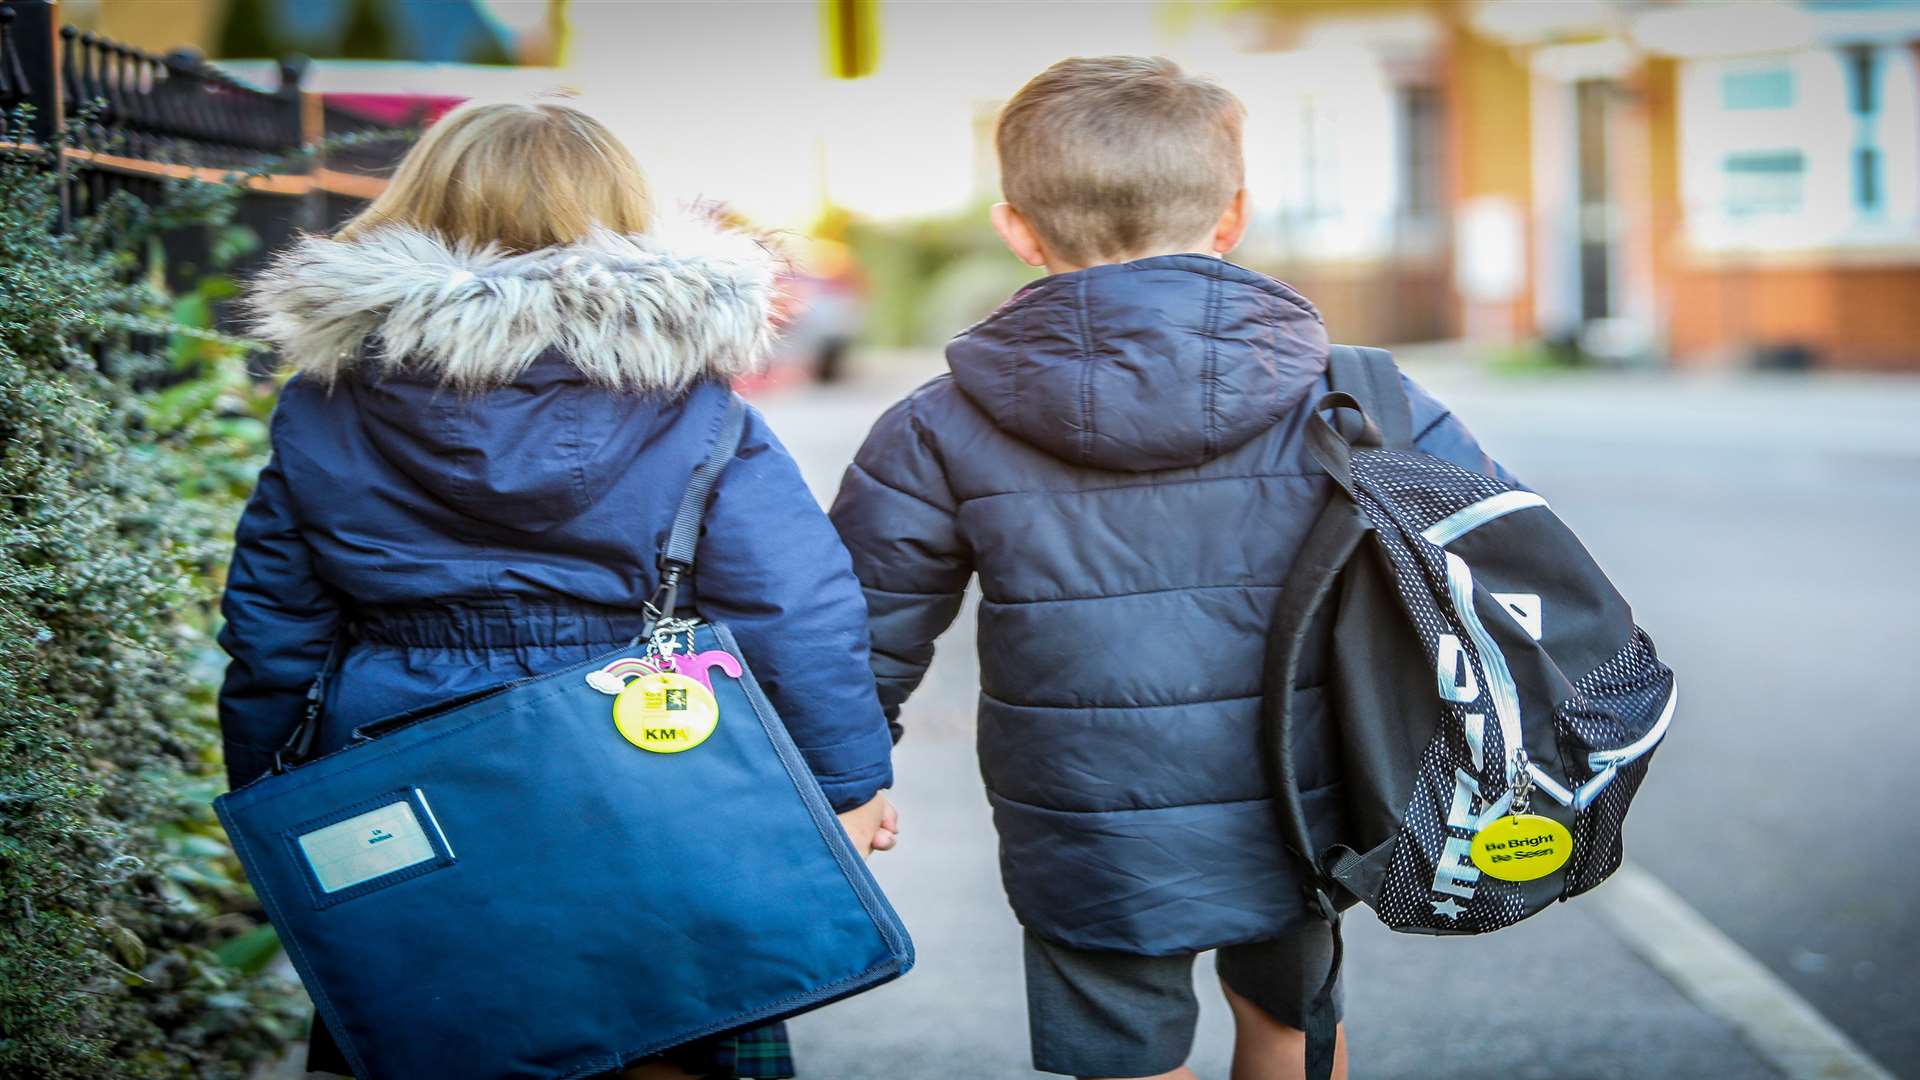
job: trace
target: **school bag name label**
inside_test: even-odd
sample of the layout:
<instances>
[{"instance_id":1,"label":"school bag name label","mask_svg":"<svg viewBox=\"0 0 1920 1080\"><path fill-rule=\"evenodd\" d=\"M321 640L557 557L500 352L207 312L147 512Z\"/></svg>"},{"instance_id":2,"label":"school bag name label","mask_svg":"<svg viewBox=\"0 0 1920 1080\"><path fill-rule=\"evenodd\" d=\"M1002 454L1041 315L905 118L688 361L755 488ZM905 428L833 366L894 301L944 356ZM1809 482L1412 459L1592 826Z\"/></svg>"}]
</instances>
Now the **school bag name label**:
<instances>
[{"instance_id":1,"label":"school bag name label","mask_svg":"<svg viewBox=\"0 0 1920 1080\"><path fill-rule=\"evenodd\" d=\"M322 892L333 893L436 858L436 851L409 801L399 800L298 836L298 843Z\"/></svg>"}]
</instances>

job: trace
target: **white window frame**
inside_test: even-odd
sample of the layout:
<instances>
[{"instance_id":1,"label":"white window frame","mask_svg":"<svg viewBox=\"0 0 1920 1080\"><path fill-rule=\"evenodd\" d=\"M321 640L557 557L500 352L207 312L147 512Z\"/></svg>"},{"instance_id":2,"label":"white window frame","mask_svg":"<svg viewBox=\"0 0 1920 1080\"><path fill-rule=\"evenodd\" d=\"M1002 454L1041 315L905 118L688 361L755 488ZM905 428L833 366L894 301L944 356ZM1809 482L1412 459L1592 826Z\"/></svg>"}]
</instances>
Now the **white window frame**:
<instances>
[{"instance_id":1,"label":"white window frame","mask_svg":"<svg viewBox=\"0 0 1920 1080\"><path fill-rule=\"evenodd\" d=\"M1861 143L1861 119L1852 111L1850 57L1840 44L1759 56L1690 59L1681 64L1677 125L1681 195L1689 250L1705 256L1802 256L1818 253L1920 261L1920 102L1920 76L1910 49L1883 44L1878 48L1876 111L1871 120L1878 165L1879 204L1863 210L1856 197L1855 151ZM1791 211L1739 213L1729 206L1729 159L1774 153L1800 153L1799 206ZM1786 69L1793 84L1792 102L1781 108L1726 108L1724 93L1728 76Z\"/></svg>"}]
</instances>

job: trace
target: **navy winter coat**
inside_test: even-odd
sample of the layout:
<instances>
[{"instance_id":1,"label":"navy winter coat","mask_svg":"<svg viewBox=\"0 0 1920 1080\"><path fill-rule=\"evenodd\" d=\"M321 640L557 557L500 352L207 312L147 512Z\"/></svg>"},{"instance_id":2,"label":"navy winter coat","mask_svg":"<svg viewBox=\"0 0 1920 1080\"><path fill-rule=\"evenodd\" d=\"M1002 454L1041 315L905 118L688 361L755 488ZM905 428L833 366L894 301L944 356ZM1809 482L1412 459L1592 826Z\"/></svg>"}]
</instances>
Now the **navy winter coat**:
<instances>
[{"instance_id":1,"label":"navy winter coat","mask_svg":"<svg viewBox=\"0 0 1920 1080\"><path fill-rule=\"evenodd\" d=\"M642 628L641 606L658 584L655 561L690 473L708 451L731 393L726 383L763 345L771 278L763 257L728 243L717 253L691 255L618 236L520 257L452 250L421 234L395 230L355 243L310 238L286 256L255 290L262 331L305 371L284 386L272 423L273 452L239 525L219 640L233 657L219 701L230 779L238 785L261 773L302 715L303 697L337 633L351 642L326 702L320 750L339 748L358 724L460 694L569 665L622 645ZM857 806L890 782L890 742L869 669L866 610L846 554L790 457L757 413L751 412L741 448L715 490L691 585L704 615L727 622L836 808Z\"/></svg>"},{"instance_id":2,"label":"navy winter coat","mask_svg":"<svg viewBox=\"0 0 1920 1080\"><path fill-rule=\"evenodd\" d=\"M1331 489L1302 446L1309 404L1326 391L1327 337L1317 311L1289 286L1225 261L1198 255L1169 255L1039 279L948 346L950 369L881 418L847 474L831 515L852 553L872 614L874 665L890 721L919 681L973 574L979 574L979 758L999 834L1003 880L1016 915L1035 933L1068 946L1162 956L1272 937L1303 917L1301 885L1277 835L1261 761L1259 712L1264 644L1280 583ZM1419 447L1470 467L1493 468L1462 424L1410 383ZM1311 814L1337 811L1337 765L1310 691L1305 740L1295 744Z\"/></svg>"}]
</instances>

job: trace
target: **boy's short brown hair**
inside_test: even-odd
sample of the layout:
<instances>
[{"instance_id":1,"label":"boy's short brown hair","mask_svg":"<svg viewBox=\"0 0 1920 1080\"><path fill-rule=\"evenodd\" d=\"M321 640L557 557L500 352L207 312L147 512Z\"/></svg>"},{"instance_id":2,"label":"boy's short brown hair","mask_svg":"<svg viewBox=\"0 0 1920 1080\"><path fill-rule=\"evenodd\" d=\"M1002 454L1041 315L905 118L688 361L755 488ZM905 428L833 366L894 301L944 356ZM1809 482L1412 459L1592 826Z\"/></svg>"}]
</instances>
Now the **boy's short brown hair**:
<instances>
[{"instance_id":1,"label":"boy's short brown hair","mask_svg":"<svg viewBox=\"0 0 1920 1080\"><path fill-rule=\"evenodd\" d=\"M1004 197L1035 229L1052 254L1080 265L1120 260L1196 239L1215 222L1244 182L1242 138L1243 104L1213 80L1185 74L1174 62L1157 56L1075 57L1058 62L1027 83L1002 109L995 134Z\"/></svg>"}]
</instances>

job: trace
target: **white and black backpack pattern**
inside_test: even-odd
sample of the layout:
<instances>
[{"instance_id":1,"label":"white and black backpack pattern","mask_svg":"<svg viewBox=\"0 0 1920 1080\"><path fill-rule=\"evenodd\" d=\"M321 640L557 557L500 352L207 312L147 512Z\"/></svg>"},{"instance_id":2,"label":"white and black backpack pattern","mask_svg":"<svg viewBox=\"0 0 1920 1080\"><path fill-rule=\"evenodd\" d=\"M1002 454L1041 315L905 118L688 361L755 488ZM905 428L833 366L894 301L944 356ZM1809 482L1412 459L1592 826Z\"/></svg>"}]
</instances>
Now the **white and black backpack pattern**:
<instances>
[{"instance_id":1,"label":"white and black backpack pattern","mask_svg":"<svg viewBox=\"0 0 1920 1080\"><path fill-rule=\"evenodd\" d=\"M1282 591L1267 666L1267 735L1282 836L1311 869L1310 899L1337 928L1339 910L1363 901L1396 931L1471 935L1498 929L1597 885L1620 865L1624 816L1674 713L1674 679L1626 604L1572 533L1538 495L1413 449L1405 390L1387 353L1335 347L1331 392L1317 409L1350 412L1345 436L1317 413L1308 428L1309 447L1339 489L1306 542ZM1338 829L1308 828L1290 758L1301 651L1329 631L1332 636L1328 712L1339 732L1342 786ZM1473 834L1513 809L1516 798L1571 831L1572 851L1561 869L1532 881L1508 881L1482 873L1467 856ZM1330 974L1326 1006L1320 1050L1331 1054Z\"/></svg>"}]
</instances>

